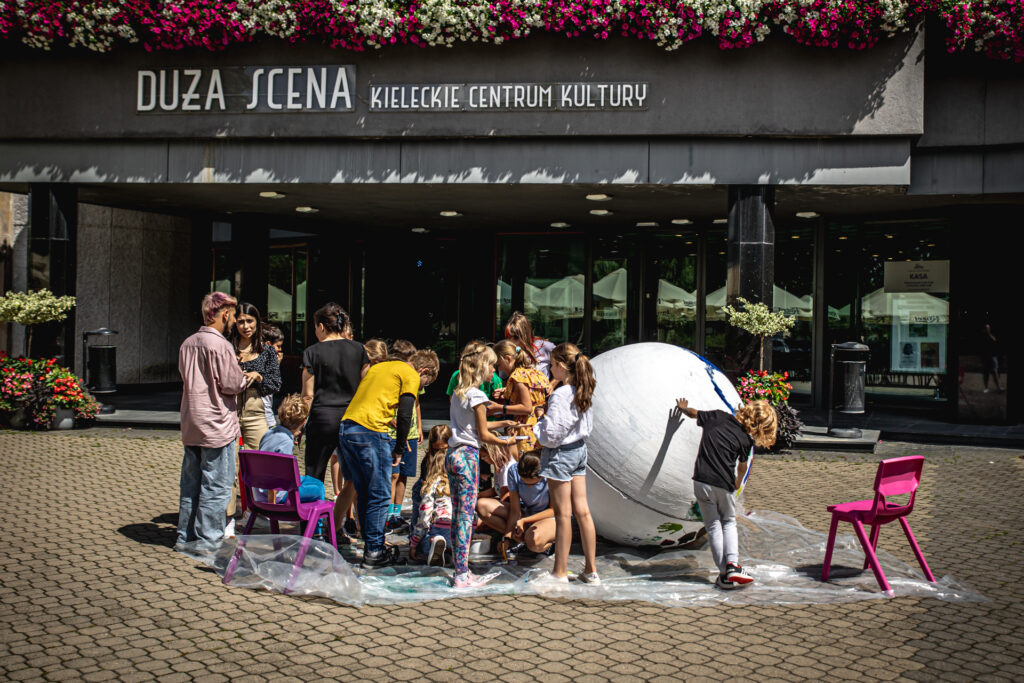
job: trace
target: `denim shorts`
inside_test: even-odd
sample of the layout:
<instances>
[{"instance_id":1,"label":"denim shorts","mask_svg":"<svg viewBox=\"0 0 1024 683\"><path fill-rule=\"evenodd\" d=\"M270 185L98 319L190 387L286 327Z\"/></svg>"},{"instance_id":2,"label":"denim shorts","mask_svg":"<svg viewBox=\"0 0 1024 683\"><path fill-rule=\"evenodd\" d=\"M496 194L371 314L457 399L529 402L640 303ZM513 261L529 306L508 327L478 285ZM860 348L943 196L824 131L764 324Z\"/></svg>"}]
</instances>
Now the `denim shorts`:
<instances>
[{"instance_id":1,"label":"denim shorts","mask_svg":"<svg viewBox=\"0 0 1024 683\"><path fill-rule=\"evenodd\" d=\"M392 467L392 475L396 474L407 477L415 477L417 473L417 465L416 458L419 443L418 439L411 439L406 442L406 446L401 459L398 465ZM391 451L393 454L396 444L396 440L390 440L390 445Z\"/></svg>"},{"instance_id":2,"label":"denim shorts","mask_svg":"<svg viewBox=\"0 0 1024 683\"><path fill-rule=\"evenodd\" d=\"M574 476L586 476L587 452L585 441L580 440L575 442L561 445L555 448L542 448L540 476L558 481L571 481Z\"/></svg>"}]
</instances>

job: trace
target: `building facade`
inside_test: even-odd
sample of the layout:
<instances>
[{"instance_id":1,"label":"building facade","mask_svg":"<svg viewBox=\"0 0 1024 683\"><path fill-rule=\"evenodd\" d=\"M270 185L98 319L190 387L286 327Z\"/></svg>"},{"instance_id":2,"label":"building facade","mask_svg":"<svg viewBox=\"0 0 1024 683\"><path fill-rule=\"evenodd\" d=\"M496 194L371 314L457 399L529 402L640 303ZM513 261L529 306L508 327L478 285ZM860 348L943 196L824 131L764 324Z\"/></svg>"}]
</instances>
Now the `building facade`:
<instances>
[{"instance_id":1,"label":"building facade","mask_svg":"<svg viewBox=\"0 0 1024 683\"><path fill-rule=\"evenodd\" d=\"M365 54L270 42L211 52L122 49L105 55L6 47L0 87L15 96L0 102L0 189L10 210L6 286L47 287L80 298L72 320L49 331L49 349L81 370L81 332L103 326L117 329L119 384L174 382L176 345L198 324L198 299L213 287L254 303L284 330L291 364L312 341L311 312L330 299L348 307L358 337L403 337L434 348L449 366L466 340L497 337L511 310L526 311L543 337L576 342L593 354L624 343L653 340L686 346L735 373L757 362L727 324L721 308L738 297L766 302L797 317L791 336L772 340L766 362L791 374L796 403L821 409L829 402L829 350L835 342L860 341L869 345L868 398L875 410L908 410L963 421L1020 421L1010 285L1015 256L1009 245L1024 206L1024 69L974 56L950 54L922 28L859 53L811 48L778 39L739 52L696 41L673 53L625 38L601 42L543 35L507 45L462 45L452 49L399 46Z\"/></svg>"}]
</instances>

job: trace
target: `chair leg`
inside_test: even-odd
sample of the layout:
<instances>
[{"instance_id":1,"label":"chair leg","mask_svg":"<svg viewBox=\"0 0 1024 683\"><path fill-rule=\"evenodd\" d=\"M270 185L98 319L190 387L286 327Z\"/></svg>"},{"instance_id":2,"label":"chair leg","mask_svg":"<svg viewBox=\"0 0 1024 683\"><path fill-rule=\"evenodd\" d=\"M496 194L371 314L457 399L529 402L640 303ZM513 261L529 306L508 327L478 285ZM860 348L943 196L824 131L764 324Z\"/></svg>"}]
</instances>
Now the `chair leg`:
<instances>
[{"instance_id":1,"label":"chair leg","mask_svg":"<svg viewBox=\"0 0 1024 683\"><path fill-rule=\"evenodd\" d=\"M270 529L272 534L279 534L280 532L279 525L278 521L274 519L270 519L269 522Z\"/></svg>"},{"instance_id":2,"label":"chair leg","mask_svg":"<svg viewBox=\"0 0 1024 683\"><path fill-rule=\"evenodd\" d=\"M309 545L316 528L316 520L307 520L305 523L305 529L300 544L300 548L285 588L283 594L289 594L301 568L303 561L308 551Z\"/></svg>"},{"instance_id":3,"label":"chair leg","mask_svg":"<svg viewBox=\"0 0 1024 683\"><path fill-rule=\"evenodd\" d=\"M332 547L337 548L337 538L334 520L333 508L328 510L327 514L327 518L329 531L329 537Z\"/></svg>"},{"instance_id":4,"label":"chair leg","mask_svg":"<svg viewBox=\"0 0 1024 683\"><path fill-rule=\"evenodd\" d=\"M829 576L831 559L839 520L837 515L833 514L830 526L829 534L822 572L821 581L826 582Z\"/></svg>"},{"instance_id":5,"label":"chair leg","mask_svg":"<svg viewBox=\"0 0 1024 683\"><path fill-rule=\"evenodd\" d=\"M928 581L935 582L935 579L924 557L905 517L900 517L899 520L915 555Z\"/></svg>"},{"instance_id":6,"label":"chair leg","mask_svg":"<svg viewBox=\"0 0 1024 683\"><path fill-rule=\"evenodd\" d=\"M879 524L872 524L869 536L870 543L873 550L877 551L877 546L881 525ZM866 556L862 569L867 569L869 565Z\"/></svg>"},{"instance_id":7,"label":"chair leg","mask_svg":"<svg viewBox=\"0 0 1024 683\"><path fill-rule=\"evenodd\" d=\"M856 533L864 550L870 565L880 586L887 595L893 595L893 591L887 580L862 523L858 520L854 520L853 525Z\"/></svg>"},{"instance_id":8,"label":"chair leg","mask_svg":"<svg viewBox=\"0 0 1024 683\"><path fill-rule=\"evenodd\" d=\"M225 572L223 583L227 584L230 580L236 568L244 546L244 538L250 534L254 525L257 514L251 510L249 512L249 518L243 531L240 538L238 538L236 545L236 550Z\"/></svg>"}]
</instances>

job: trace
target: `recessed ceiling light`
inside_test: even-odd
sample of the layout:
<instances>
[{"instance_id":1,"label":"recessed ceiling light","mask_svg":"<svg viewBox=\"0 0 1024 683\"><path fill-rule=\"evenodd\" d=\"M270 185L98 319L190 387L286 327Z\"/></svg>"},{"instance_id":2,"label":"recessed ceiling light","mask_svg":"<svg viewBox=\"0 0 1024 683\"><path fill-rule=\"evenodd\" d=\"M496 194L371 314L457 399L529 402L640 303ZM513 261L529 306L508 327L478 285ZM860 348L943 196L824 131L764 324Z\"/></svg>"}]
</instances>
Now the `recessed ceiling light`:
<instances>
[{"instance_id":1,"label":"recessed ceiling light","mask_svg":"<svg viewBox=\"0 0 1024 683\"><path fill-rule=\"evenodd\" d=\"M925 246L930 247L934 247L936 246L935 243L929 243Z\"/></svg>"},{"instance_id":2,"label":"recessed ceiling light","mask_svg":"<svg viewBox=\"0 0 1024 683\"><path fill-rule=\"evenodd\" d=\"M894 237L894 235L892 234L887 234L884 236L888 239L893 239Z\"/></svg>"},{"instance_id":3,"label":"recessed ceiling light","mask_svg":"<svg viewBox=\"0 0 1024 683\"><path fill-rule=\"evenodd\" d=\"M838 237L839 240L847 240L848 238L847 236L843 235Z\"/></svg>"},{"instance_id":4,"label":"recessed ceiling light","mask_svg":"<svg viewBox=\"0 0 1024 683\"><path fill-rule=\"evenodd\" d=\"M419 234L424 234L429 232L429 229L422 227L411 228L411 232Z\"/></svg>"},{"instance_id":5,"label":"recessed ceiling light","mask_svg":"<svg viewBox=\"0 0 1024 683\"><path fill-rule=\"evenodd\" d=\"M793 239L800 239L800 236L795 234L790 237Z\"/></svg>"},{"instance_id":6,"label":"recessed ceiling light","mask_svg":"<svg viewBox=\"0 0 1024 683\"><path fill-rule=\"evenodd\" d=\"M589 210L590 214L597 216L608 216L613 214L610 210L600 209Z\"/></svg>"},{"instance_id":7,"label":"recessed ceiling light","mask_svg":"<svg viewBox=\"0 0 1024 683\"><path fill-rule=\"evenodd\" d=\"M679 218L671 220L672 224L679 225L687 225L692 224L692 220L685 218Z\"/></svg>"},{"instance_id":8,"label":"recessed ceiling light","mask_svg":"<svg viewBox=\"0 0 1024 683\"><path fill-rule=\"evenodd\" d=\"M724 251L720 251L719 253L718 251L719 255L724 255L725 253Z\"/></svg>"},{"instance_id":9,"label":"recessed ceiling light","mask_svg":"<svg viewBox=\"0 0 1024 683\"><path fill-rule=\"evenodd\" d=\"M444 210L439 212L441 216L446 217L460 217L463 215L457 211L451 210Z\"/></svg>"},{"instance_id":10,"label":"recessed ceiling light","mask_svg":"<svg viewBox=\"0 0 1024 683\"><path fill-rule=\"evenodd\" d=\"M592 201L607 201L613 198L612 196L607 194L601 193L586 194L586 199Z\"/></svg>"},{"instance_id":11,"label":"recessed ceiling light","mask_svg":"<svg viewBox=\"0 0 1024 683\"><path fill-rule=\"evenodd\" d=\"M684 235L680 234L676 234L673 236L677 237L681 237Z\"/></svg>"},{"instance_id":12,"label":"recessed ceiling light","mask_svg":"<svg viewBox=\"0 0 1024 683\"><path fill-rule=\"evenodd\" d=\"M721 218L717 219L714 219L713 222L715 224L724 224L728 223L728 219L726 218Z\"/></svg>"},{"instance_id":13,"label":"recessed ceiling light","mask_svg":"<svg viewBox=\"0 0 1024 683\"><path fill-rule=\"evenodd\" d=\"M684 243L687 245L692 245L693 243L693 241L689 241L689 240ZM682 235L678 235L676 236L680 236Z\"/></svg>"},{"instance_id":14,"label":"recessed ceiling light","mask_svg":"<svg viewBox=\"0 0 1024 683\"><path fill-rule=\"evenodd\" d=\"M811 219L820 217L819 213L812 211L802 211L800 212L796 212L796 217L801 218L807 219Z\"/></svg>"},{"instance_id":15,"label":"recessed ceiling light","mask_svg":"<svg viewBox=\"0 0 1024 683\"><path fill-rule=\"evenodd\" d=\"M277 199L285 198L285 194L274 191L263 191L259 193L260 198Z\"/></svg>"},{"instance_id":16,"label":"recessed ceiling light","mask_svg":"<svg viewBox=\"0 0 1024 683\"><path fill-rule=\"evenodd\" d=\"M558 221L560 222L552 222L549 227L556 228L566 228L570 227L570 223L564 222Z\"/></svg>"},{"instance_id":17,"label":"recessed ceiling light","mask_svg":"<svg viewBox=\"0 0 1024 683\"><path fill-rule=\"evenodd\" d=\"M319 209L309 206L299 206L294 209L298 212L309 214L318 213Z\"/></svg>"},{"instance_id":18,"label":"recessed ceiling light","mask_svg":"<svg viewBox=\"0 0 1024 683\"><path fill-rule=\"evenodd\" d=\"M659 223L652 221L648 221L644 222L637 222L635 227L659 227Z\"/></svg>"}]
</instances>

